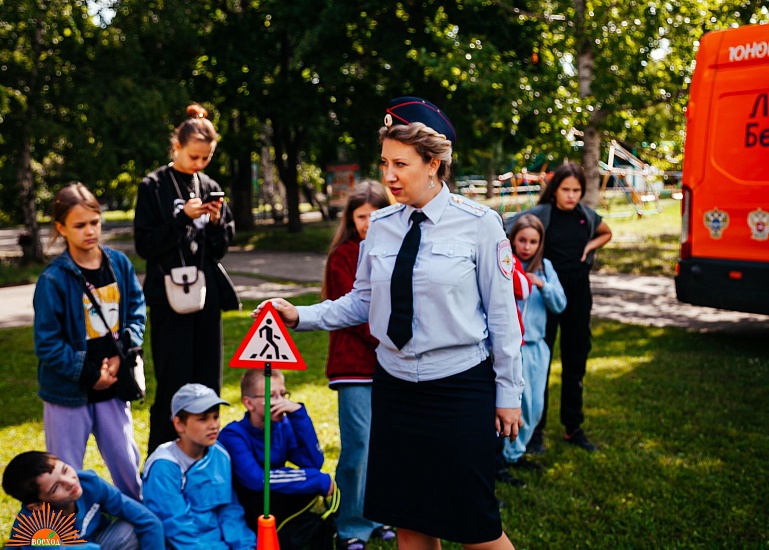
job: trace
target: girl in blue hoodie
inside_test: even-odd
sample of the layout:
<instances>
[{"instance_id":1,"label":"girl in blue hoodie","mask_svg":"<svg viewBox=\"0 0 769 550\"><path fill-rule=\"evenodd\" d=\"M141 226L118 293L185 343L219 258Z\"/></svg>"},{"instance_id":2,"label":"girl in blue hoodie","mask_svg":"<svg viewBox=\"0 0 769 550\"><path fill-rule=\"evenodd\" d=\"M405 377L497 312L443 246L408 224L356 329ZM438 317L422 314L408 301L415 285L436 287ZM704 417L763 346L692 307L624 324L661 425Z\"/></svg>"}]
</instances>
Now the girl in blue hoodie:
<instances>
[{"instance_id":1,"label":"girl in blue hoodie","mask_svg":"<svg viewBox=\"0 0 769 550\"><path fill-rule=\"evenodd\" d=\"M37 281L34 297L34 345L38 361L38 394L43 401L44 423L47 450L77 470L82 470L88 437L93 434L115 485L125 494L140 501L139 451L135 442L130 403L117 397L116 385L120 359L116 346L118 338L135 346L142 345L146 316L145 300L132 264L123 253L101 245L101 214L99 202L82 183L71 183L56 194L52 208L53 230L52 244L59 236L64 239L67 248L47 266ZM86 287L99 305L101 316L94 307Z\"/></svg>"},{"instance_id":2,"label":"girl in blue hoodie","mask_svg":"<svg viewBox=\"0 0 769 550\"><path fill-rule=\"evenodd\" d=\"M521 350L522 358L523 376L526 383L523 394L522 407L523 424L515 441L505 439L503 455L509 464L524 466L522 457L535 429L542 417L544 406L544 398L551 354L545 339L548 312L559 314L565 309L567 300L557 274L549 260L543 258L545 228L541 221L531 214L524 214L517 219L509 233L515 256L523 264L526 274L532 285L531 293L527 300L517 302L522 313L525 330L524 343Z\"/></svg>"}]
</instances>

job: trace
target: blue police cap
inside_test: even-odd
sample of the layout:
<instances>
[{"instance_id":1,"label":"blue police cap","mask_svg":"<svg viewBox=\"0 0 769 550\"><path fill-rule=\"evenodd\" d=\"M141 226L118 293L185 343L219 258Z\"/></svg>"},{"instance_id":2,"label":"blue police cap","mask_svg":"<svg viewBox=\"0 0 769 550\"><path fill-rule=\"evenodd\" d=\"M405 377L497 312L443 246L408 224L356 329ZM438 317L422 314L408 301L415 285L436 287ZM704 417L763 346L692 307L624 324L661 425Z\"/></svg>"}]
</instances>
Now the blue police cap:
<instances>
[{"instance_id":1,"label":"blue police cap","mask_svg":"<svg viewBox=\"0 0 769 550\"><path fill-rule=\"evenodd\" d=\"M402 124L407 125L414 122L420 122L442 134L451 141L453 148L456 143L456 132L453 125L445 114L432 103L422 98L407 96L394 99L390 102L390 106L386 109L385 124L387 126Z\"/></svg>"}]
</instances>

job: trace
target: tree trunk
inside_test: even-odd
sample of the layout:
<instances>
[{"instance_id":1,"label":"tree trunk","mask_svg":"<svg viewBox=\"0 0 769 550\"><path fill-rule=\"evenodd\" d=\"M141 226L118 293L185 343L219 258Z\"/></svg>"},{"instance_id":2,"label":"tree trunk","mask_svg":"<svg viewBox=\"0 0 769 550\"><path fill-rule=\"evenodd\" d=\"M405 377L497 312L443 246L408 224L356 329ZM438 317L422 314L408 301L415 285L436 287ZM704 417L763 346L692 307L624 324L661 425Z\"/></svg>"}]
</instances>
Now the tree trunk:
<instances>
[{"instance_id":1,"label":"tree trunk","mask_svg":"<svg viewBox=\"0 0 769 550\"><path fill-rule=\"evenodd\" d=\"M244 112L232 109L230 117L230 127L234 134L234 141L236 145L231 152L230 163L231 184L229 191L229 205L232 210L236 228L242 230L251 230L255 226L252 212L253 198L253 192L251 162L251 154L253 147L251 135L245 127L246 116Z\"/></svg>"},{"instance_id":2,"label":"tree trunk","mask_svg":"<svg viewBox=\"0 0 769 550\"><path fill-rule=\"evenodd\" d=\"M18 241L22 248L22 262L27 263L44 261L37 221L36 198L36 190L32 168L30 121L35 119L39 90L38 81L39 67L43 45L43 16L39 15L36 22L33 49L34 54L29 76L29 92L27 98L27 109L22 121L22 126L20 148L16 171L20 203L24 219L26 234ZM38 5L39 9L44 10L44 6Z\"/></svg>"},{"instance_id":3,"label":"tree trunk","mask_svg":"<svg viewBox=\"0 0 769 550\"><path fill-rule=\"evenodd\" d=\"M234 178L233 192L232 200L230 205L233 211L236 227L239 230L252 230L254 227L254 218L252 213L253 197L252 172L250 153L249 148L244 148L239 154L236 163L236 170L233 174Z\"/></svg>"},{"instance_id":4,"label":"tree trunk","mask_svg":"<svg viewBox=\"0 0 769 550\"><path fill-rule=\"evenodd\" d=\"M591 95L591 87L594 69L594 55L591 42L585 28L586 0L575 0L575 26L577 51L577 67L580 98L584 109L592 104L593 110L589 110L590 120L584 128L582 165L586 175L586 192L583 200L588 206L595 207L598 201L598 193L600 182L598 167L598 163L600 156L600 138L598 123L601 117Z\"/></svg>"},{"instance_id":5,"label":"tree trunk","mask_svg":"<svg viewBox=\"0 0 769 550\"><path fill-rule=\"evenodd\" d=\"M288 208L288 233L298 233L302 231L302 219L299 210L299 170L297 170L297 156L293 147L290 147L285 161L278 163L278 172L282 181L286 188L286 205Z\"/></svg>"},{"instance_id":6,"label":"tree trunk","mask_svg":"<svg viewBox=\"0 0 769 550\"><path fill-rule=\"evenodd\" d=\"M600 158L600 140L597 125L591 123L584 130L583 143L584 141L582 161L586 179L586 192L583 201L593 209L598 204L600 180L599 167L598 163Z\"/></svg>"},{"instance_id":7,"label":"tree trunk","mask_svg":"<svg viewBox=\"0 0 769 550\"><path fill-rule=\"evenodd\" d=\"M36 214L36 193L34 180L31 168L31 147L28 132L25 128L17 166L17 183L19 190L20 203L24 219L25 233L19 240L22 250L22 263L43 262L44 260Z\"/></svg>"},{"instance_id":8,"label":"tree trunk","mask_svg":"<svg viewBox=\"0 0 769 550\"><path fill-rule=\"evenodd\" d=\"M284 185L286 193L286 204L288 212L288 223L287 228L289 233L297 233L302 231L301 221L299 208L298 155L300 139L299 132L295 132L290 129L283 128L273 120L272 128L273 132L273 145L275 152L275 160L280 178Z\"/></svg>"},{"instance_id":9,"label":"tree trunk","mask_svg":"<svg viewBox=\"0 0 769 550\"><path fill-rule=\"evenodd\" d=\"M271 127L266 125L262 134L261 160L263 177L262 198L263 202L270 205L272 218L277 223L282 223L284 216L283 210L284 204L278 185L275 180L275 168L272 159L272 154L270 146L271 138Z\"/></svg>"}]
</instances>

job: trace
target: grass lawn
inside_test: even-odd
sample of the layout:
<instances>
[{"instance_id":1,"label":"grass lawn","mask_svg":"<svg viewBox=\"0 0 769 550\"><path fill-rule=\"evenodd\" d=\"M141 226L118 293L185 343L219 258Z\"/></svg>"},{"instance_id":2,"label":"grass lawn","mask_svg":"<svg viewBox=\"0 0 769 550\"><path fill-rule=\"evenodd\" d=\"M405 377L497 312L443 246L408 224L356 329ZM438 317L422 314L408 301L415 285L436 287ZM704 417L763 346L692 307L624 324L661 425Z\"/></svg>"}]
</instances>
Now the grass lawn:
<instances>
[{"instance_id":1,"label":"grass lawn","mask_svg":"<svg viewBox=\"0 0 769 550\"><path fill-rule=\"evenodd\" d=\"M502 513L505 529L517 548L702 548L769 547L769 526L765 492L769 484L769 434L765 428L769 423L769 362L765 342L757 337L691 333L683 330L633 326L598 320L594 325L594 345L585 382L586 429L600 449L592 455L559 442L558 399L552 399L546 442L549 452L538 460L546 467L542 473L515 473L529 484L523 490L498 485L498 496L506 503ZM4 466L18 451L44 448L41 401L36 397L36 360L32 351L32 328L0 330L0 355L3 359L0 404L6 419L0 423L0 465ZM324 470L333 473L339 451L335 393L327 388L324 374L327 340L326 333L291 333L309 368L303 372L287 371L287 384L295 399L305 402L312 416L327 458ZM229 359L252 323L246 315L225 314L225 364ZM241 417L237 383L241 370L226 369L223 396L234 405L222 409L223 424ZM148 402L134 407L135 430L140 449L145 449L148 432ZM18 505L4 495L0 501L0 540L6 540ZM92 440L86 456L86 466L108 476ZM550 388L558 396L560 366L556 360ZM312 303L318 296L308 295L293 302ZM377 550L388 547L380 542L371 544ZM248 312L256 302L248 302L244 309Z\"/></svg>"},{"instance_id":2,"label":"grass lawn","mask_svg":"<svg viewBox=\"0 0 769 550\"><path fill-rule=\"evenodd\" d=\"M606 273L619 273L673 276L679 251L681 224L680 201L672 199L663 199L659 201L663 212L648 214L641 216L611 217L610 213L603 209L597 209L612 230L613 234L612 240L603 248L596 253L596 266L599 271Z\"/></svg>"}]
</instances>

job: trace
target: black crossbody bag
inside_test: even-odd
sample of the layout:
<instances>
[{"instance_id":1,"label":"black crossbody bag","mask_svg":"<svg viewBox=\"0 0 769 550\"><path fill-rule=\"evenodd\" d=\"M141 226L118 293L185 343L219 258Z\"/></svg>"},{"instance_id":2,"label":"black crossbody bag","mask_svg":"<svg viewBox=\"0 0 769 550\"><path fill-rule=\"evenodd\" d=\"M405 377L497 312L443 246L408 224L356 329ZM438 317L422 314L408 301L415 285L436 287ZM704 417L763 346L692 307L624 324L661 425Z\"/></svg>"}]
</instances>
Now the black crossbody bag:
<instances>
[{"instance_id":1,"label":"black crossbody bag","mask_svg":"<svg viewBox=\"0 0 769 550\"><path fill-rule=\"evenodd\" d=\"M131 340L129 331L122 331L119 339L111 338L120 359L120 363L116 384L116 394L118 399L126 401L144 400L146 393L146 382L144 373L143 350L142 346L131 346ZM102 312L100 305L91 292L85 277L81 274L83 287L93 307L108 330L110 326Z\"/></svg>"}]
</instances>

